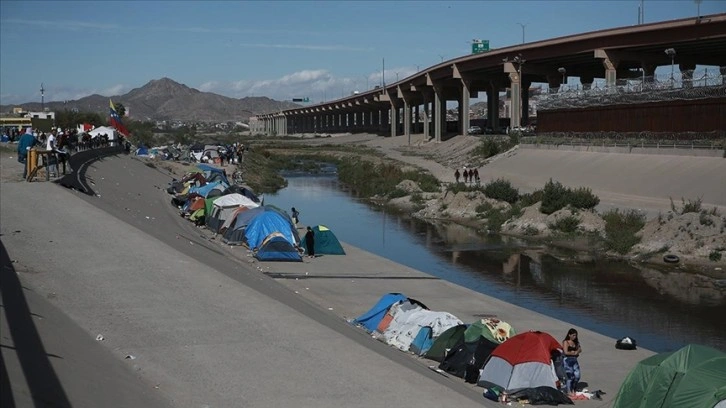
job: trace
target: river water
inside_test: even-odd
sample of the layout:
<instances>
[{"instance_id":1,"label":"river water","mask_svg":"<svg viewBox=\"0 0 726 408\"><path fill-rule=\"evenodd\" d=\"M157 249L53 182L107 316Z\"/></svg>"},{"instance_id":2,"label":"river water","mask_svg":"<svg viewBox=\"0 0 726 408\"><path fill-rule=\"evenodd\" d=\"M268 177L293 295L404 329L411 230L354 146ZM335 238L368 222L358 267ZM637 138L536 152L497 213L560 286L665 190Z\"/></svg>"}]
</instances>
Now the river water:
<instances>
[{"instance_id":1,"label":"river water","mask_svg":"<svg viewBox=\"0 0 726 408\"><path fill-rule=\"evenodd\" d=\"M428 223L403 215L388 213L385 209L362 202L340 184L335 175L309 176L286 175L288 186L277 193L266 195L265 202L289 211L294 205L300 212L300 222L304 225L324 225L330 228L341 241L437 277L503 300L571 323L614 338L629 336L637 340L639 346L659 352L675 350L689 343L705 344L726 351L726 325L723 317L726 313L726 281L715 281L704 276L672 270L660 271L650 268L636 268L626 263L603 260L582 264L547 255L523 241L497 235L478 236L472 229L449 223Z\"/></svg>"}]
</instances>

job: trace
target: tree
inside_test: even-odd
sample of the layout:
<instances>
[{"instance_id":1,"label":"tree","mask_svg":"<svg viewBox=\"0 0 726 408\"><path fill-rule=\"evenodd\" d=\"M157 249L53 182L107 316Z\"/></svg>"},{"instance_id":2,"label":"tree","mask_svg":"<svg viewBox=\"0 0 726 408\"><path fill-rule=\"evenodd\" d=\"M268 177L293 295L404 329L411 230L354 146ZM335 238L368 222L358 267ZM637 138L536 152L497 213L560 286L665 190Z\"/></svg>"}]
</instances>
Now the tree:
<instances>
[{"instance_id":1,"label":"tree","mask_svg":"<svg viewBox=\"0 0 726 408\"><path fill-rule=\"evenodd\" d=\"M117 104L114 104L116 111L120 117L124 117L126 112L126 109L124 105L120 103L115 103Z\"/></svg>"}]
</instances>

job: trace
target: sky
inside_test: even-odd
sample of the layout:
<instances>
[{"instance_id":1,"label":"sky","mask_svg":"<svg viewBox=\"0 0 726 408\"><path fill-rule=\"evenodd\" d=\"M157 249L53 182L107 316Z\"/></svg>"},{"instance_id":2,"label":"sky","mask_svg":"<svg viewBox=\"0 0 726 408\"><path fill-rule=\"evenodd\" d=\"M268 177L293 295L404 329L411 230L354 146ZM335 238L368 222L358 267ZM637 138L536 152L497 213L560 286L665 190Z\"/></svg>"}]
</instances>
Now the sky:
<instances>
[{"instance_id":1,"label":"sky","mask_svg":"<svg viewBox=\"0 0 726 408\"><path fill-rule=\"evenodd\" d=\"M522 43L523 30L526 43L603 29L637 25L640 0L500 1L187 1L28 1L0 0L0 105L41 101L41 84L44 101L74 100L93 94L108 96L121 95L163 76L196 89L230 97L265 96L278 100L308 97L312 103L331 100L379 85L384 65L387 84L440 62L469 54L473 39L489 40L491 49ZM645 23L684 18L705 15L726 12L726 0L703 0L699 6L693 0L643 1Z\"/></svg>"}]
</instances>

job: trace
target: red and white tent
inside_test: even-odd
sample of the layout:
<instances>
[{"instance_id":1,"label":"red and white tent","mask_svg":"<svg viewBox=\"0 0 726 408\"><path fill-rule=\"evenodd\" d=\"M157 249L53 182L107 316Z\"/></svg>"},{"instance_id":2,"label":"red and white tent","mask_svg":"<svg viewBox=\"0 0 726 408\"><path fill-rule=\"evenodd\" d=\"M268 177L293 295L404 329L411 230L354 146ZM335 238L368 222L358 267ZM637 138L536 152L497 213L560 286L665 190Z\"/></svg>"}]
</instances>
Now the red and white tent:
<instances>
[{"instance_id":1,"label":"red and white tent","mask_svg":"<svg viewBox=\"0 0 726 408\"><path fill-rule=\"evenodd\" d=\"M527 388L546 386L557 389L558 378L555 373L551 358L555 351L561 350L561 344L548 333L536 331L529 331L511 337L495 349L481 371L478 384L485 387L498 386L509 392Z\"/></svg>"}]
</instances>

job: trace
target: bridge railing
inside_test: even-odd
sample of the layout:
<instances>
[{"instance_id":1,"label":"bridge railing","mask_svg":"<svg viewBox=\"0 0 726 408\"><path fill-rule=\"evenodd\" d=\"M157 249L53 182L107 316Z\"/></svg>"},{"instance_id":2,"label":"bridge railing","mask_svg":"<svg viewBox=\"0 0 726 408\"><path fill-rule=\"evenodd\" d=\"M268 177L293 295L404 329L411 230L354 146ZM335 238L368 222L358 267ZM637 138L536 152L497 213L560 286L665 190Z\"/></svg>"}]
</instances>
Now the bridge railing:
<instances>
[{"instance_id":1,"label":"bridge railing","mask_svg":"<svg viewBox=\"0 0 726 408\"><path fill-rule=\"evenodd\" d=\"M608 86L601 82L594 82L588 90L581 85L564 85L557 88L551 88L545 93L533 98L536 102L538 110L569 109L624 104L723 97L726 97L726 77L720 74L721 70L706 70L701 72L684 71L678 75L662 75L618 80L614 86Z\"/></svg>"}]
</instances>

